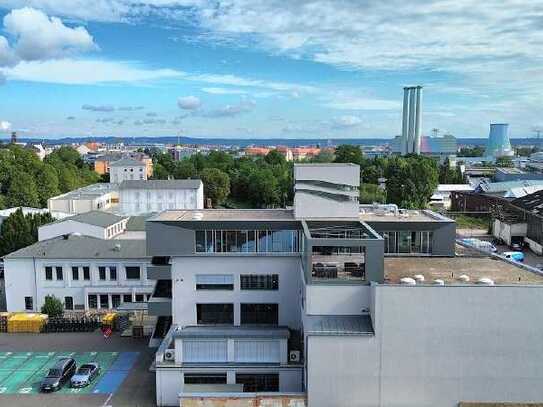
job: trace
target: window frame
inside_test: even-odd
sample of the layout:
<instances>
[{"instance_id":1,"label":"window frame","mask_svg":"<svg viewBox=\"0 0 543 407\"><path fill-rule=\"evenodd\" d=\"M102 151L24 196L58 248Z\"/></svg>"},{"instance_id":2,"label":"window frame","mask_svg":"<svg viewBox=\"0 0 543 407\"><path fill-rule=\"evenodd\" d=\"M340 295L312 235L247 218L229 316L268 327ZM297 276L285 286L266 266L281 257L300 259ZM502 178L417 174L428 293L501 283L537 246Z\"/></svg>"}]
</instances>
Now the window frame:
<instances>
[{"instance_id":1,"label":"window frame","mask_svg":"<svg viewBox=\"0 0 543 407\"><path fill-rule=\"evenodd\" d=\"M28 311L32 311L34 310L34 306L33 297L31 296L25 296L24 298L25 306L25 310Z\"/></svg>"},{"instance_id":2,"label":"window frame","mask_svg":"<svg viewBox=\"0 0 543 407\"><path fill-rule=\"evenodd\" d=\"M235 312L233 303L196 303L196 321L198 325L233 325L235 320L234 313ZM207 319L205 320L201 317L203 317L204 308L208 308L209 307L216 307L217 309L212 311L208 310L205 310L206 315ZM215 320L210 320L209 315L215 316ZM220 305L224 308L222 310L218 309Z\"/></svg>"},{"instance_id":3,"label":"window frame","mask_svg":"<svg viewBox=\"0 0 543 407\"><path fill-rule=\"evenodd\" d=\"M125 271L126 279L132 281L137 281L142 279L142 267L138 265L134 265L132 266L125 266ZM129 277L129 269L134 269L137 268L138 270L138 276L137 278L131 277Z\"/></svg>"},{"instance_id":4,"label":"window frame","mask_svg":"<svg viewBox=\"0 0 543 407\"><path fill-rule=\"evenodd\" d=\"M240 303L240 325L258 325L279 326L279 303ZM269 319L260 320L258 316L265 315L270 315L270 311L272 311L275 310L274 317ZM250 311L246 309L249 307L254 307L254 310ZM273 310L267 310L263 307L271 307Z\"/></svg>"},{"instance_id":5,"label":"window frame","mask_svg":"<svg viewBox=\"0 0 543 407\"><path fill-rule=\"evenodd\" d=\"M240 290L255 291L275 291L279 290L279 274L240 274Z\"/></svg>"}]
</instances>

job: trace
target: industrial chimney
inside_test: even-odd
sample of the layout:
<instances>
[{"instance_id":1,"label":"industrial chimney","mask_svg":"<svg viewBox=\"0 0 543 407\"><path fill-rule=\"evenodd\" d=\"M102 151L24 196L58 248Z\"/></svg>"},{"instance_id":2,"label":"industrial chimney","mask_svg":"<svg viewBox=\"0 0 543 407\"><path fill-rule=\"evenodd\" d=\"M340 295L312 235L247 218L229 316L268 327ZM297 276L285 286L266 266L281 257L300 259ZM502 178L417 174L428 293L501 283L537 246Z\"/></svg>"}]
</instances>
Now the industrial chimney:
<instances>
[{"instance_id":1,"label":"industrial chimney","mask_svg":"<svg viewBox=\"0 0 543 407\"><path fill-rule=\"evenodd\" d=\"M422 95L422 86L413 86L411 87L404 87L403 113L402 118L401 152L403 155L408 154L420 154L421 143L422 109L421 103Z\"/></svg>"}]
</instances>

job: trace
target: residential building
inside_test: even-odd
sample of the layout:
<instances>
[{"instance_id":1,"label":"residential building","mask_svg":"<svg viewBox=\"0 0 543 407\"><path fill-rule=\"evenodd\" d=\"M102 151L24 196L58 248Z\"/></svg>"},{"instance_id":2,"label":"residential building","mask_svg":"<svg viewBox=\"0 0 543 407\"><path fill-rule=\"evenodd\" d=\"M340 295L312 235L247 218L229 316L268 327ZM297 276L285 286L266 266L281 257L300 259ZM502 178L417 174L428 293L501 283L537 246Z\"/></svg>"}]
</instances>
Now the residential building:
<instances>
[{"instance_id":1,"label":"residential building","mask_svg":"<svg viewBox=\"0 0 543 407\"><path fill-rule=\"evenodd\" d=\"M204 205L204 201L203 184L201 180L192 180L126 180L121 183L119 187L120 195L120 211L125 215L139 215L154 212L158 212L169 209L202 209Z\"/></svg>"},{"instance_id":2,"label":"residential building","mask_svg":"<svg viewBox=\"0 0 543 407\"><path fill-rule=\"evenodd\" d=\"M111 164L125 158L132 159L141 162L145 164L146 178L147 179L151 177L153 173L153 166L152 159L143 153L137 152L110 152L93 158L94 164L94 171L101 175L110 174ZM133 179L139 179L138 177Z\"/></svg>"},{"instance_id":3,"label":"residential building","mask_svg":"<svg viewBox=\"0 0 543 407\"><path fill-rule=\"evenodd\" d=\"M350 406L361 407L387 406L452 407L463 401L526 402L543 399L543 390L537 384L543 376L543 354L537 350L543 331L543 312L539 311L543 295L543 276L537 272L455 245L455 222L430 211L403 211L391 206L359 206L353 196L356 165L317 166L295 166L295 199L294 209L227 210L229 209L167 210L147 220L147 254L152 260L148 277L157 280L148 311L169 327L155 357L157 405L175 405L198 396L222 403L268 395L306 397L310 407ZM301 205L308 196L315 197L305 205Z\"/></svg>"},{"instance_id":4,"label":"residential building","mask_svg":"<svg viewBox=\"0 0 543 407\"><path fill-rule=\"evenodd\" d=\"M140 161L134 159L128 158L124 158L117 161L110 163L110 182L119 184L126 180L147 180L146 164Z\"/></svg>"},{"instance_id":5,"label":"residential building","mask_svg":"<svg viewBox=\"0 0 543 407\"><path fill-rule=\"evenodd\" d=\"M96 183L48 199L48 207L50 211L56 211L74 214L78 214L96 210L106 210L111 208L119 202L118 185L109 183Z\"/></svg>"},{"instance_id":6,"label":"residential building","mask_svg":"<svg viewBox=\"0 0 543 407\"><path fill-rule=\"evenodd\" d=\"M151 295L153 288L153 282L147 279L147 269L149 262L146 253L145 240L110 240L72 234L41 241L4 256L4 269L7 310L16 312L25 311L40 311L46 295L54 295L63 301L66 310L114 309L126 302L145 302Z\"/></svg>"},{"instance_id":7,"label":"residential building","mask_svg":"<svg viewBox=\"0 0 543 407\"><path fill-rule=\"evenodd\" d=\"M55 222L43 225L38 228L38 241L46 240L61 236L77 233L81 235L93 237L100 239L110 239L115 238L123 234L126 230L129 218L101 211L92 211L80 214L59 220Z\"/></svg>"}]
</instances>

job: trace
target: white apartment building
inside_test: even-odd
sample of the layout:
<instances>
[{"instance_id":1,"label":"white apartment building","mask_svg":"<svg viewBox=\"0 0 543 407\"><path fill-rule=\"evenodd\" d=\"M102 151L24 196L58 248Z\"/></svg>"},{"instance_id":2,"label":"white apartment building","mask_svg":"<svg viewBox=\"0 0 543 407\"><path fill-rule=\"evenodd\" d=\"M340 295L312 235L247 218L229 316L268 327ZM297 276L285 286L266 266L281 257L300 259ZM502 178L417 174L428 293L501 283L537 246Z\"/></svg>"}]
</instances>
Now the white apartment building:
<instances>
[{"instance_id":1,"label":"white apartment building","mask_svg":"<svg viewBox=\"0 0 543 407\"><path fill-rule=\"evenodd\" d=\"M99 210L101 211L111 209L118 201L118 185L107 183L96 183L48 199L48 208L51 212L55 211L73 214L79 214L91 211Z\"/></svg>"},{"instance_id":2,"label":"white apartment building","mask_svg":"<svg viewBox=\"0 0 543 407\"><path fill-rule=\"evenodd\" d=\"M124 181L119 185L120 195L120 212L125 215L137 215L154 212L158 212L170 209L202 209L204 205L204 192L202 180L188 180L142 180Z\"/></svg>"},{"instance_id":3,"label":"white apartment building","mask_svg":"<svg viewBox=\"0 0 543 407\"><path fill-rule=\"evenodd\" d=\"M110 182L113 183L119 184L126 180L147 180L147 168L145 163L131 158L123 158L119 160L111 162L109 166L110 170Z\"/></svg>"},{"instance_id":4,"label":"white apartment building","mask_svg":"<svg viewBox=\"0 0 543 407\"><path fill-rule=\"evenodd\" d=\"M222 209L164 211L147 221L147 253L152 259L148 277L158 281L148 305L150 313L171 324L155 356L157 405L177 406L193 399L214 406L246 400L277 395L273 405L285 405L302 396L310 407L456 407L462 402L510 402L525 403L543 400L543 353L539 350L543 331L543 277L540 272L493 257L473 254L455 245L455 222L431 211L390 211L377 207L360 209L354 197L360 168L341 164L333 166L295 165L296 194L302 193L302 200L295 198L295 209L232 210ZM310 195L316 198L299 204Z\"/></svg>"},{"instance_id":5,"label":"white apartment building","mask_svg":"<svg viewBox=\"0 0 543 407\"><path fill-rule=\"evenodd\" d=\"M145 252L145 240L107 240L73 234L41 241L4 256L4 263L6 302L8 311L40 311L46 295L54 295L63 302L66 310L114 309L126 302L146 302L153 291L154 282L147 279L147 269L149 262Z\"/></svg>"},{"instance_id":6,"label":"white apartment building","mask_svg":"<svg viewBox=\"0 0 543 407\"><path fill-rule=\"evenodd\" d=\"M38 228L38 241L47 240L55 237L77 233L81 235L93 237L100 239L111 239L117 237L125 232L129 218L101 211L92 211L76 215L51 223L43 225Z\"/></svg>"}]
</instances>

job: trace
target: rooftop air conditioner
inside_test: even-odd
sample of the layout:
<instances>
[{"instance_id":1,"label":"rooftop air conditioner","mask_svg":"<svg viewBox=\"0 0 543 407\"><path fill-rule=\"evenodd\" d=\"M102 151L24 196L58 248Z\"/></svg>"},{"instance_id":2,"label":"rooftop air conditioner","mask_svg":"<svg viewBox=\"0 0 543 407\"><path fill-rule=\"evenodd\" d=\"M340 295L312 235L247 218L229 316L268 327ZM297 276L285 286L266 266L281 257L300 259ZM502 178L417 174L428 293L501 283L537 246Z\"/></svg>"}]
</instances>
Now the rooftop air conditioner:
<instances>
[{"instance_id":1,"label":"rooftop air conditioner","mask_svg":"<svg viewBox=\"0 0 543 407\"><path fill-rule=\"evenodd\" d=\"M300 356L301 358L300 351L296 350L295 350L289 352L289 362L300 362Z\"/></svg>"},{"instance_id":2,"label":"rooftop air conditioner","mask_svg":"<svg viewBox=\"0 0 543 407\"><path fill-rule=\"evenodd\" d=\"M173 349L168 349L164 351L164 360L167 361L174 361L175 359L175 350Z\"/></svg>"}]
</instances>

